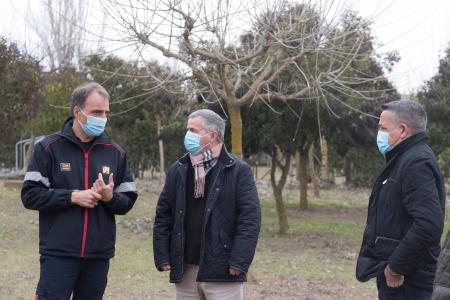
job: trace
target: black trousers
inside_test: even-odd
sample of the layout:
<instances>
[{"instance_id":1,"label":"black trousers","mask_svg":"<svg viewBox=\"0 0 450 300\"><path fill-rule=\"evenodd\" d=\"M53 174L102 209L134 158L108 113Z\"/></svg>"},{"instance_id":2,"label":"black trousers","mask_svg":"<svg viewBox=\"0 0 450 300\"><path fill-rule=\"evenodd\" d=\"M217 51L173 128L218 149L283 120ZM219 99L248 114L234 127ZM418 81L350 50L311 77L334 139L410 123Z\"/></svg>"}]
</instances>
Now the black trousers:
<instances>
[{"instance_id":1,"label":"black trousers","mask_svg":"<svg viewBox=\"0 0 450 300\"><path fill-rule=\"evenodd\" d=\"M40 258L40 277L36 292L36 300L68 300L72 294L74 300L95 300L102 299L107 283L107 276L109 268L109 259L94 259L74 258L54 256L42 255Z\"/></svg>"}]
</instances>

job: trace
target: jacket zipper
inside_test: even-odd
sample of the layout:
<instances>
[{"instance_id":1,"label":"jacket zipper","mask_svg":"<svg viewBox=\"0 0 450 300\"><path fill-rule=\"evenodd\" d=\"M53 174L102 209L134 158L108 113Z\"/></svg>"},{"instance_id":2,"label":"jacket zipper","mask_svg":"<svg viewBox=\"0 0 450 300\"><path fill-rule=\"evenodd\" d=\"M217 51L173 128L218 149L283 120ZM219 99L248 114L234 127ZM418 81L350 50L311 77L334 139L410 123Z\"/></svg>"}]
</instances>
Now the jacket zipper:
<instances>
[{"instance_id":1,"label":"jacket zipper","mask_svg":"<svg viewBox=\"0 0 450 300\"><path fill-rule=\"evenodd\" d=\"M99 144L108 145L112 145L110 144L98 142L94 142L86 152L82 146L81 148L84 154L84 186L85 190L89 189L89 160L88 160L90 152L93 148L95 146ZM80 255L83 258L85 254L85 250L88 227L89 213L89 208L84 208L84 212L83 231L81 248Z\"/></svg>"},{"instance_id":2,"label":"jacket zipper","mask_svg":"<svg viewBox=\"0 0 450 300\"><path fill-rule=\"evenodd\" d=\"M84 209L84 216L82 242L81 246L80 257L84 257L85 250L88 225L89 212L87 207L85 208ZM88 152L86 152L83 148L84 158L84 187L87 190L89 187L89 162L88 160L90 148Z\"/></svg>"}]
</instances>

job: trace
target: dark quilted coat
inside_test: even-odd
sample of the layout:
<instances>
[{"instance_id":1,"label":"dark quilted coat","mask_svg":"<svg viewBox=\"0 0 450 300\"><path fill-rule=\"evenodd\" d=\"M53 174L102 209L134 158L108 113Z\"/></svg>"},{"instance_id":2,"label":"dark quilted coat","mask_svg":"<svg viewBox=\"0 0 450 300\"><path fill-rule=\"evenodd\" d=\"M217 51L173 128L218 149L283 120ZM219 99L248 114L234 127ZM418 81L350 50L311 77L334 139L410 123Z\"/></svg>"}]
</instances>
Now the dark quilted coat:
<instances>
[{"instance_id":1,"label":"dark quilted coat","mask_svg":"<svg viewBox=\"0 0 450 300\"><path fill-rule=\"evenodd\" d=\"M427 138L426 133L417 133L402 142L386 154L386 163L382 171L376 180L369 201L368 214L366 226L356 268L357 279L364 282L382 273L387 264L394 272L404 275L406 282L420 289L431 290L438 256L440 251L440 240L444 225L445 197L444 180L437 161L430 147L426 144Z\"/></svg>"},{"instance_id":2,"label":"dark quilted coat","mask_svg":"<svg viewBox=\"0 0 450 300\"><path fill-rule=\"evenodd\" d=\"M204 282L221 282L246 281L246 274L253 259L260 229L261 216L258 196L251 170L248 164L227 152L224 147L216 165L211 171L210 184L203 221L199 270L197 281ZM181 281L183 275L184 253L184 219L186 208L186 179L190 161L189 156L185 155L169 167L164 187L157 204L153 236L154 259L156 267L160 270L161 265L167 263L171 264L170 281L176 283ZM238 276L228 275L230 265L245 272Z\"/></svg>"}]
</instances>

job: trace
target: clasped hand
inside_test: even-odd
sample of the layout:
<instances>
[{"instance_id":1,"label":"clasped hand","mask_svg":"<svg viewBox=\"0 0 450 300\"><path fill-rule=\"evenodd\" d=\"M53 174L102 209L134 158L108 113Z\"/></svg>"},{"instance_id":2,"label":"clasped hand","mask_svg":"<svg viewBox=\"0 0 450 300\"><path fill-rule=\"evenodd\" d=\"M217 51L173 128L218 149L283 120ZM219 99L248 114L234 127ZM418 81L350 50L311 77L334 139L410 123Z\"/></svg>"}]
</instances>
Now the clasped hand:
<instances>
[{"instance_id":1,"label":"clasped hand","mask_svg":"<svg viewBox=\"0 0 450 300\"><path fill-rule=\"evenodd\" d=\"M109 202L113 197L113 191L114 185L113 174L110 174L109 179L109 183L107 184L103 181L103 177L101 173L99 173L98 178L90 189L85 190L81 191L72 192L71 199L72 203L83 207L90 208L97 206L99 201Z\"/></svg>"}]
</instances>

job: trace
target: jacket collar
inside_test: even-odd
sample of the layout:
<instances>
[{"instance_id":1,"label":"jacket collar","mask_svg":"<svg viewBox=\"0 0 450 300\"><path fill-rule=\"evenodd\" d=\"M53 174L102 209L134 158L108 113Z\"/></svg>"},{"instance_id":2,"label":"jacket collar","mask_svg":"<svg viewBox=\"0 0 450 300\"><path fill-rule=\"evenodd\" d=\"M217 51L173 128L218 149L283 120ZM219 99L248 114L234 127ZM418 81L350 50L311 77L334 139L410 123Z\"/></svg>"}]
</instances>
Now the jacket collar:
<instances>
[{"instance_id":1,"label":"jacket collar","mask_svg":"<svg viewBox=\"0 0 450 300\"><path fill-rule=\"evenodd\" d=\"M74 121L73 117L69 117L64 123L61 130L58 134L63 137L77 144L81 144L81 141L75 134L72 127ZM109 136L106 132L103 132L100 136L96 137L91 141L95 143L98 142L111 142L111 138Z\"/></svg>"},{"instance_id":2,"label":"jacket collar","mask_svg":"<svg viewBox=\"0 0 450 300\"><path fill-rule=\"evenodd\" d=\"M412 147L419 144L425 144L428 139L428 138L425 132L420 132L408 138L395 147L390 151L387 152L385 156L387 162L389 161L396 156L400 155Z\"/></svg>"},{"instance_id":3,"label":"jacket collar","mask_svg":"<svg viewBox=\"0 0 450 300\"><path fill-rule=\"evenodd\" d=\"M236 163L236 158L227 151L225 144L222 148L221 153L219 157L218 162L226 168L230 167ZM186 165L190 163L190 160L189 153L185 153L182 157L178 159L178 163L182 165Z\"/></svg>"}]
</instances>

